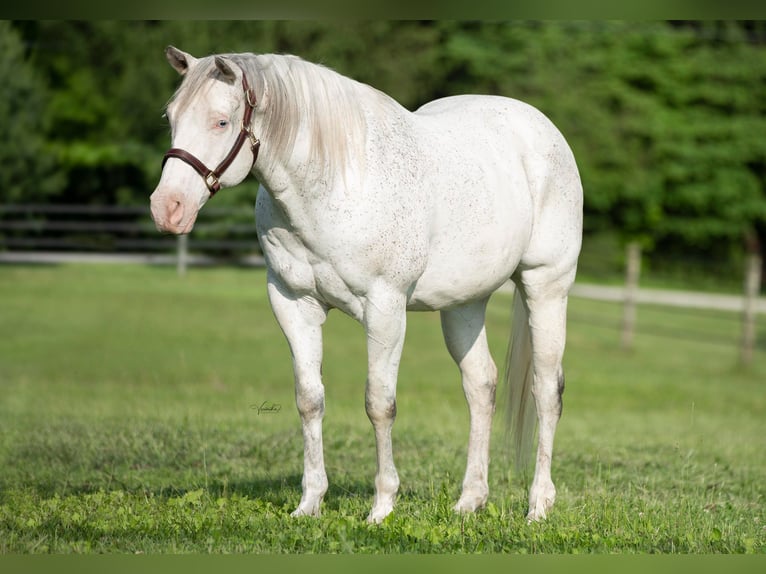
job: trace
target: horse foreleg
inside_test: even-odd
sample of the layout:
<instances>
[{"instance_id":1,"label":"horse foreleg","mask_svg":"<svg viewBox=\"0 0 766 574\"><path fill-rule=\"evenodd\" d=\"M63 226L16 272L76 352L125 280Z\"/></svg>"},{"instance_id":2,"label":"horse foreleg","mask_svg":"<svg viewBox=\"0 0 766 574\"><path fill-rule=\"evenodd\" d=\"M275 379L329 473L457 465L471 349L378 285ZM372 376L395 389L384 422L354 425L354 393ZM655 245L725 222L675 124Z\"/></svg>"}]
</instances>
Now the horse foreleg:
<instances>
[{"instance_id":1,"label":"horse foreleg","mask_svg":"<svg viewBox=\"0 0 766 574\"><path fill-rule=\"evenodd\" d=\"M460 368L464 393L468 404L470 416L470 425L466 471L463 482L461 496L454 508L458 512L472 512L484 506L487 500L489 491L488 482L489 453L492 417L494 412L497 370L488 347L485 328L485 315L487 299L441 312L443 334L449 352Z\"/></svg>"},{"instance_id":2,"label":"horse foreleg","mask_svg":"<svg viewBox=\"0 0 766 574\"><path fill-rule=\"evenodd\" d=\"M381 288L372 292L368 298L365 309L364 324L367 334L368 358L368 373L365 402L367 415L374 428L376 440L377 466L375 481L375 495L372 509L368 517L368 522L379 523L392 511L399 486L399 478L394 464L391 433L396 414L396 388L399 365L405 336L406 324L405 298L402 294Z\"/></svg>"},{"instance_id":3,"label":"horse foreleg","mask_svg":"<svg viewBox=\"0 0 766 574\"><path fill-rule=\"evenodd\" d=\"M324 388L321 377L322 349L322 327L327 315L327 309L314 299L293 297L270 277L268 285L268 293L272 308L289 344L293 360L296 403L301 418L304 444L304 467L302 483L302 496L299 504L292 516L319 515L321 502L328 487L323 455L322 422L324 411Z\"/></svg>"}]
</instances>

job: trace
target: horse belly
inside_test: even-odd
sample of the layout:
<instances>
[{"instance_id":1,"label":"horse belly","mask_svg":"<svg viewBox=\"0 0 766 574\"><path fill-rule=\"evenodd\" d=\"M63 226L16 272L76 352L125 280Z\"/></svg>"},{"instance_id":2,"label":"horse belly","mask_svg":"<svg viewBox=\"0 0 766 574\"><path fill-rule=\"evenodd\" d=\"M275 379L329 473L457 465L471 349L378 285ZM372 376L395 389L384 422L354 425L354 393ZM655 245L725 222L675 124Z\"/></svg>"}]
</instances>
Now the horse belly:
<instances>
[{"instance_id":1,"label":"horse belly","mask_svg":"<svg viewBox=\"0 0 766 574\"><path fill-rule=\"evenodd\" d=\"M507 282L520 261L520 249L513 249L510 244L491 247L484 245L475 250L466 251L450 256L446 254L432 261L416 283L408 302L408 310L434 310L445 309L487 296Z\"/></svg>"},{"instance_id":2,"label":"horse belly","mask_svg":"<svg viewBox=\"0 0 766 574\"><path fill-rule=\"evenodd\" d=\"M529 242L531 226L531 210L528 195L514 192L505 186L499 189L491 187L485 193L467 198L461 193L443 199L441 212L431 239L428 263L424 272L418 280L408 302L408 307L413 310L431 310L447 308L489 295L508 280L517 266Z\"/></svg>"}]
</instances>

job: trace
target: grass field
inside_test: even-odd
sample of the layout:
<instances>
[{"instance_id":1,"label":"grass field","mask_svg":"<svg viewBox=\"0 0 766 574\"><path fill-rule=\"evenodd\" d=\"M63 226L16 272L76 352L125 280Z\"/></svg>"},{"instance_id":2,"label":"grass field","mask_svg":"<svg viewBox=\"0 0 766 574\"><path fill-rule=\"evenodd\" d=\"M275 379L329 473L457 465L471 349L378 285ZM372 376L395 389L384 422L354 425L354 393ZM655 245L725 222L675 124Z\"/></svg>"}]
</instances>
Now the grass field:
<instances>
[{"instance_id":1,"label":"grass field","mask_svg":"<svg viewBox=\"0 0 766 574\"><path fill-rule=\"evenodd\" d=\"M526 482L512 471L512 454L504 448L499 406L492 452L489 505L476 515L458 516L450 510L458 495L464 468L468 418L457 371L443 346L437 314L411 314L400 376L394 446L402 487L395 512L380 526L367 525L375 466L373 433L364 411L365 348L361 327L338 312L332 313L325 331L325 453L330 486L320 519L288 517L300 498L302 447L299 418L294 406L289 350L266 302L264 271L196 268L180 279L171 268L84 266L0 267L0 553L184 553L188 552L323 553L766 553L766 357L761 349L751 370L737 368L738 323L730 313L682 313L642 306L638 318L653 327L637 334L635 351L627 354L619 348L619 305L571 300L565 404L557 438L553 471L559 498L547 522L526 525ZM495 359L501 368L510 324L511 296L497 293L489 306L488 328Z\"/></svg>"}]
</instances>

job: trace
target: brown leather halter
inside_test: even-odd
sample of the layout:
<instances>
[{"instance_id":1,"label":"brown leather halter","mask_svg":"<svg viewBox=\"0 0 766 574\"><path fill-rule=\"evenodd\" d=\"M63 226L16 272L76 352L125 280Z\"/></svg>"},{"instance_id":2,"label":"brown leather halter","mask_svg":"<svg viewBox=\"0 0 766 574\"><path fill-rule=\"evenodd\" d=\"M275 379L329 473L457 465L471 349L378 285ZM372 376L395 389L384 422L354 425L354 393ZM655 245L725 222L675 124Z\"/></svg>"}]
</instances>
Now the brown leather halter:
<instances>
[{"instance_id":1,"label":"brown leather halter","mask_svg":"<svg viewBox=\"0 0 766 574\"><path fill-rule=\"evenodd\" d=\"M248 84L244 70L242 68L242 87L244 91L246 107L240 132L233 146L229 152L214 170L210 170L206 165L192 154L180 148L171 148L165 153L162 164L163 168L168 158L177 158L189 164L203 179L212 196L221 189L220 178L224 172L236 158L246 139L250 140L251 151L253 155L252 168L257 158L261 141L252 133L250 125L253 111L257 103L255 94Z\"/></svg>"}]
</instances>

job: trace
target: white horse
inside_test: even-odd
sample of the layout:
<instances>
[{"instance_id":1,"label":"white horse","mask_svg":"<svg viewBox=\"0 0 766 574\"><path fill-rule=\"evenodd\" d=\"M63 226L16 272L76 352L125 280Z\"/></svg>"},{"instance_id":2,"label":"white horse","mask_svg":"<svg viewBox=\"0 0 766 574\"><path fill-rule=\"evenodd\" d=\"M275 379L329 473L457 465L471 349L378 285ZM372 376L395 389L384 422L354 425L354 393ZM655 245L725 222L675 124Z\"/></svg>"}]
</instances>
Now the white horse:
<instances>
[{"instance_id":1,"label":"white horse","mask_svg":"<svg viewBox=\"0 0 766 574\"><path fill-rule=\"evenodd\" d=\"M262 185L256 201L256 224L268 268L267 295L292 352L298 409L303 427L304 465L301 500L293 515L317 515L328 485L323 456L322 326L331 308L338 308L363 324L367 339L366 412L375 430L377 457L374 501L368 520L379 523L392 511L400 482L392 455L391 433L396 413L395 394L408 310L439 310L447 348L458 365L470 414L467 466L456 511L474 512L487 502L490 433L498 373L489 351L485 330L485 311L489 296L511 278L517 287L507 379L519 459L532 445L537 421L538 439L534 477L529 492L528 520L544 519L556 496L550 473L554 436L561 412L567 300L575 275L582 237L582 188L574 156L561 134L544 115L529 105L504 97L469 95L439 99L411 113L382 92L294 56L233 54L197 58L169 46L166 58L185 79L166 108L174 147L167 153L159 185L151 196L152 215L159 231L189 233L200 208L218 188L238 185L251 171Z\"/></svg>"}]
</instances>

